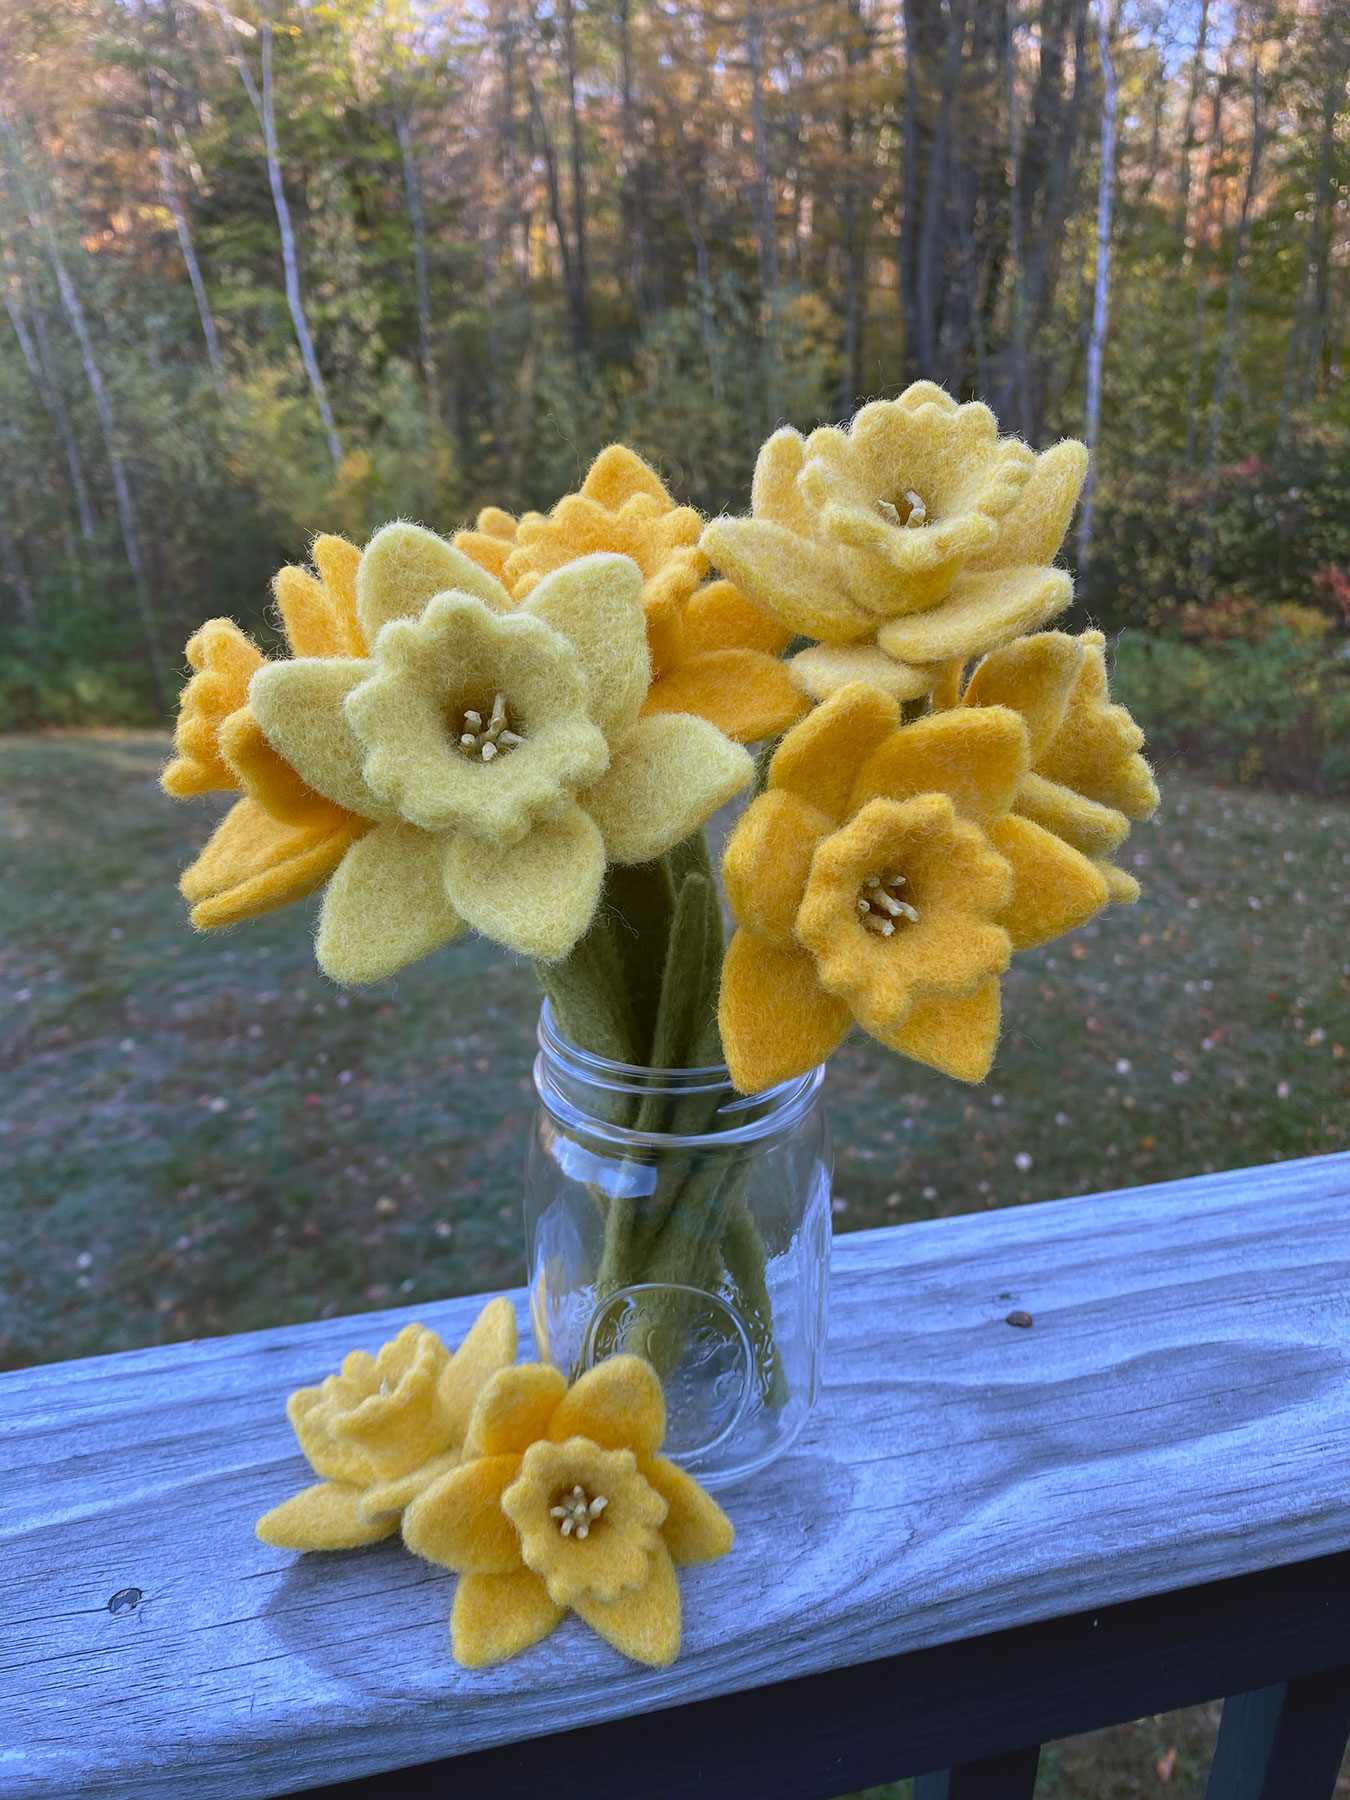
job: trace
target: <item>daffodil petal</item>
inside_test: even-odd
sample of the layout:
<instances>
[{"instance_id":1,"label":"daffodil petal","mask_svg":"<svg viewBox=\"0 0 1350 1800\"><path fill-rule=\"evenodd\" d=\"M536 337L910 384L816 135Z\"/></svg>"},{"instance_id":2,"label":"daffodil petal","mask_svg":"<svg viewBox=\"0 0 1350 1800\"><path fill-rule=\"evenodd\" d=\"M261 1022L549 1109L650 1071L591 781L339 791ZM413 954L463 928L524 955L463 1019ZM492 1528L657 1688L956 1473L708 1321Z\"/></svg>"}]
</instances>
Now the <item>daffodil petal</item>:
<instances>
[{"instance_id":1,"label":"daffodil petal","mask_svg":"<svg viewBox=\"0 0 1350 1800\"><path fill-rule=\"evenodd\" d=\"M518 1346L518 1332L515 1308L506 1297L497 1297L485 1305L474 1324L441 1373L438 1383L438 1400L447 1430L455 1442L462 1443L466 1437L473 1408L480 1392L493 1374L514 1364Z\"/></svg>"},{"instance_id":2,"label":"daffodil petal","mask_svg":"<svg viewBox=\"0 0 1350 1800\"><path fill-rule=\"evenodd\" d=\"M487 1381L474 1403L466 1438L466 1449L476 1455L522 1454L529 1444L546 1435L550 1421L567 1389L567 1381L561 1372L545 1364L524 1363L501 1370Z\"/></svg>"},{"instance_id":3,"label":"daffodil petal","mask_svg":"<svg viewBox=\"0 0 1350 1800\"><path fill-rule=\"evenodd\" d=\"M742 929L734 932L724 958L719 999L719 1023L724 1053L734 1086L742 1093L757 1093L816 1067L835 1050L849 1028L850 1012L843 1001L822 989L812 959L801 951L776 948Z\"/></svg>"},{"instance_id":4,"label":"daffodil petal","mask_svg":"<svg viewBox=\"0 0 1350 1800\"><path fill-rule=\"evenodd\" d=\"M914 721L876 747L859 770L848 805L851 814L875 798L903 801L923 793L947 793L959 813L984 827L1007 814L1028 771L1030 758L1026 727L1020 715L1006 708L957 709Z\"/></svg>"},{"instance_id":5,"label":"daffodil petal","mask_svg":"<svg viewBox=\"0 0 1350 1800\"><path fill-rule=\"evenodd\" d=\"M813 522L812 514L799 493L797 480L805 461L804 440L792 427L780 427L764 442L757 456L752 487L752 509L754 516L780 525L804 537L809 537Z\"/></svg>"},{"instance_id":6,"label":"daffodil petal","mask_svg":"<svg viewBox=\"0 0 1350 1800\"><path fill-rule=\"evenodd\" d=\"M392 1513L396 1518L425 1488L463 1463L463 1454L458 1448L452 1448L436 1455L408 1473L364 1489L357 1503L357 1513L361 1519L374 1521Z\"/></svg>"},{"instance_id":7,"label":"daffodil petal","mask_svg":"<svg viewBox=\"0 0 1350 1800\"><path fill-rule=\"evenodd\" d=\"M1083 924L1107 904L1108 884L1094 864L1058 837L1027 819L1013 814L988 828L991 842L1012 867L1015 885L1010 901L998 916L998 922L1009 933L1014 951L1024 950L1049 941Z\"/></svg>"},{"instance_id":8,"label":"daffodil petal","mask_svg":"<svg viewBox=\"0 0 1350 1800\"><path fill-rule=\"evenodd\" d=\"M1037 456L1020 495L1001 520L999 536L991 548L973 561L975 570L1051 563L1064 539L1087 472L1088 456L1085 446L1074 440L1065 440Z\"/></svg>"},{"instance_id":9,"label":"daffodil petal","mask_svg":"<svg viewBox=\"0 0 1350 1800\"><path fill-rule=\"evenodd\" d=\"M1136 904L1142 895L1138 880L1107 860L1096 860L1093 865L1106 883L1109 903L1128 905Z\"/></svg>"},{"instance_id":10,"label":"daffodil petal","mask_svg":"<svg viewBox=\"0 0 1350 1800\"><path fill-rule=\"evenodd\" d=\"M646 715L681 712L701 716L734 742L749 744L785 731L809 710L809 700L794 685L787 666L778 659L754 649L728 648L695 655L652 684L643 707Z\"/></svg>"},{"instance_id":11,"label":"daffodil petal","mask_svg":"<svg viewBox=\"0 0 1350 1800\"><path fill-rule=\"evenodd\" d=\"M607 1603L584 1596L575 1601L573 1609L592 1629L625 1656L649 1666L664 1667L673 1661L679 1650L681 1633L681 1607L679 1589L670 1554L661 1544L651 1554L650 1574L644 1586Z\"/></svg>"},{"instance_id":12,"label":"daffodil petal","mask_svg":"<svg viewBox=\"0 0 1350 1800\"><path fill-rule=\"evenodd\" d=\"M731 1549L735 1532L728 1517L707 1492L688 1474L666 1458L654 1456L639 1462L639 1471L666 1503L667 1515L660 1529L662 1538L676 1565L694 1564L718 1559Z\"/></svg>"},{"instance_id":13,"label":"daffodil petal","mask_svg":"<svg viewBox=\"0 0 1350 1800\"><path fill-rule=\"evenodd\" d=\"M364 1520L357 1509L362 1490L352 1485L328 1481L312 1485L263 1515L256 1523L256 1534L262 1542L280 1548L302 1551L333 1551L370 1545L392 1535L398 1528L397 1517Z\"/></svg>"},{"instance_id":14,"label":"daffodil petal","mask_svg":"<svg viewBox=\"0 0 1350 1800\"><path fill-rule=\"evenodd\" d=\"M868 682L900 702L921 698L934 686L935 671L897 661L874 644L841 645L820 643L793 656L788 666L792 682L803 693L818 701L824 701L841 688L855 682Z\"/></svg>"},{"instance_id":15,"label":"daffodil petal","mask_svg":"<svg viewBox=\"0 0 1350 1800\"><path fill-rule=\"evenodd\" d=\"M983 1080L992 1065L1000 1029L1000 994L998 978L991 977L971 996L960 998L936 998L915 1005L902 1026L884 1040L889 1048L955 1079L974 1083Z\"/></svg>"},{"instance_id":16,"label":"daffodil petal","mask_svg":"<svg viewBox=\"0 0 1350 1800\"><path fill-rule=\"evenodd\" d=\"M758 605L776 617L792 632L833 642L849 643L870 636L876 621L848 600L830 553L810 539L766 518L721 518L708 524L700 544L713 563Z\"/></svg>"},{"instance_id":17,"label":"daffodil petal","mask_svg":"<svg viewBox=\"0 0 1350 1800\"><path fill-rule=\"evenodd\" d=\"M607 446L594 458L579 492L611 511L617 511L635 494L644 494L658 502L662 512L673 509L674 501L654 469L626 445L617 443Z\"/></svg>"},{"instance_id":18,"label":"daffodil petal","mask_svg":"<svg viewBox=\"0 0 1350 1800\"><path fill-rule=\"evenodd\" d=\"M753 764L748 754L704 719L685 713L652 714L639 720L616 749L607 774L580 796L581 804L599 828L608 860L626 865L649 861L680 843L753 778Z\"/></svg>"},{"instance_id":19,"label":"daffodil petal","mask_svg":"<svg viewBox=\"0 0 1350 1800\"><path fill-rule=\"evenodd\" d=\"M500 1507L502 1493L517 1477L520 1467L519 1455L509 1454L476 1458L453 1469L424 1489L406 1508L401 1524L406 1548L429 1561L465 1574L507 1574L521 1567L520 1542L515 1528Z\"/></svg>"},{"instance_id":20,"label":"daffodil petal","mask_svg":"<svg viewBox=\"0 0 1350 1800\"><path fill-rule=\"evenodd\" d=\"M721 870L729 904L738 923L784 951L796 949L792 928L803 896L817 843L833 828L833 820L789 789L772 787L752 801L727 842Z\"/></svg>"},{"instance_id":21,"label":"daffodil petal","mask_svg":"<svg viewBox=\"0 0 1350 1800\"><path fill-rule=\"evenodd\" d=\"M940 662L960 656L967 659L991 651L1038 627L1066 607L1073 596L1069 573L1059 569L1022 567L985 573L964 572L957 576L941 604L927 611L889 620L876 633L882 648L900 661L919 664Z\"/></svg>"},{"instance_id":22,"label":"daffodil petal","mask_svg":"<svg viewBox=\"0 0 1350 1800\"><path fill-rule=\"evenodd\" d=\"M554 1443L581 1436L604 1449L628 1449L649 1454L656 1451L665 1435L666 1411L660 1381L650 1365L632 1354L608 1357L583 1374L566 1392L550 1421L547 1434Z\"/></svg>"},{"instance_id":23,"label":"daffodil petal","mask_svg":"<svg viewBox=\"0 0 1350 1800\"><path fill-rule=\"evenodd\" d=\"M1063 724L1071 690L1083 662L1083 650L1078 640L1067 633L1046 631L1023 638L985 657L974 670L963 697L966 705L1008 707L1020 714L1027 723L1033 761L1045 749Z\"/></svg>"},{"instance_id":24,"label":"daffodil petal","mask_svg":"<svg viewBox=\"0 0 1350 1800\"><path fill-rule=\"evenodd\" d=\"M570 952L589 925L600 898L605 866L605 845L597 825L582 806L572 803L555 817L537 822L522 840L505 849L466 832L454 835L445 852L444 885L451 904L475 930L524 956L543 961L555 961Z\"/></svg>"},{"instance_id":25,"label":"daffodil petal","mask_svg":"<svg viewBox=\"0 0 1350 1800\"><path fill-rule=\"evenodd\" d=\"M337 824L320 820L299 827L277 821L250 799L241 800L229 811L197 859L180 878L180 891L193 905L191 920L196 929L213 929L265 914L313 893L333 873L355 841L369 829L367 821L339 816Z\"/></svg>"},{"instance_id":26,"label":"daffodil petal","mask_svg":"<svg viewBox=\"0 0 1350 1800\"><path fill-rule=\"evenodd\" d=\"M523 604L522 610L535 614L570 640L577 652L588 689L590 715L612 744L620 741L638 717L650 680L646 627L641 598L642 576L635 562L623 555L593 554L573 561L545 576Z\"/></svg>"},{"instance_id":27,"label":"daffodil petal","mask_svg":"<svg viewBox=\"0 0 1350 1800\"><path fill-rule=\"evenodd\" d=\"M345 709L346 698L372 674L372 665L363 659L301 658L265 665L257 671L249 685L249 704L269 742L310 788L339 806L370 819L391 822L397 816L370 791L363 776L364 748L349 723Z\"/></svg>"},{"instance_id":28,"label":"daffodil petal","mask_svg":"<svg viewBox=\"0 0 1350 1800\"><path fill-rule=\"evenodd\" d=\"M504 587L468 556L425 528L401 521L387 525L374 535L361 556L356 578L357 611L367 642L373 645L380 628L393 619L418 617L434 595L452 590L479 598L495 611L509 611L512 603Z\"/></svg>"},{"instance_id":29,"label":"daffodil petal","mask_svg":"<svg viewBox=\"0 0 1350 1800\"><path fill-rule=\"evenodd\" d=\"M462 1667L481 1667L503 1661L545 1638L565 1615L565 1609L553 1603L542 1580L530 1570L522 1569L503 1575L464 1575L457 1583L450 1624L452 1655Z\"/></svg>"},{"instance_id":30,"label":"daffodil petal","mask_svg":"<svg viewBox=\"0 0 1350 1800\"><path fill-rule=\"evenodd\" d=\"M786 735L770 763L770 785L787 789L835 820L844 818L857 769L873 751L895 733L900 723L900 707L893 697L867 683L854 683L830 696Z\"/></svg>"},{"instance_id":31,"label":"daffodil petal","mask_svg":"<svg viewBox=\"0 0 1350 1800\"><path fill-rule=\"evenodd\" d=\"M1129 833L1129 822L1123 813L1092 800L1068 787L1033 772L1024 777L1014 804L1014 811L1032 820L1057 836L1091 859L1106 856L1119 847Z\"/></svg>"},{"instance_id":32,"label":"daffodil petal","mask_svg":"<svg viewBox=\"0 0 1350 1800\"><path fill-rule=\"evenodd\" d=\"M378 981L452 941L464 930L464 922L446 898L443 877L445 840L404 825L380 825L349 849L326 890L316 941L316 960L332 979L345 984Z\"/></svg>"}]
</instances>

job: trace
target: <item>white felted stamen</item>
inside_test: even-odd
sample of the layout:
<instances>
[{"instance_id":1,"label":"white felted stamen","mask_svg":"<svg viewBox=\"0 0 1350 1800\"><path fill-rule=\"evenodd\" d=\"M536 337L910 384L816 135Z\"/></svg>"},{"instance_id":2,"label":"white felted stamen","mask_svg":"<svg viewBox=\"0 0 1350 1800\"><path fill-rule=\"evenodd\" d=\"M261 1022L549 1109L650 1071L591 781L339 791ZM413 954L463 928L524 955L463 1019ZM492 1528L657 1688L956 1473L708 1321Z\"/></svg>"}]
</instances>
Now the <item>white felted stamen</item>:
<instances>
[{"instance_id":1,"label":"white felted stamen","mask_svg":"<svg viewBox=\"0 0 1350 1800\"><path fill-rule=\"evenodd\" d=\"M565 1538L574 1535L579 1541L588 1538L591 1525L600 1515L609 1503L605 1495L589 1498L581 1485L576 1483L569 1494L565 1494L550 1509L550 1517L558 1521L561 1535Z\"/></svg>"},{"instance_id":2,"label":"white felted stamen","mask_svg":"<svg viewBox=\"0 0 1350 1800\"><path fill-rule=\"evenodd\" d=\"M487 763L517 747L525 740L510 727L510 718L504 696L499 692L495 695L490 716L485 725L481 712L476 709L467 709L462 713L456 746L465 757Z\"/></svg>"},{"instance_id":3,"label":"white felted stamen","mask_svg":"<svg viewBox=\"0 0 1350 1800\"><path fill-rule=\"evenodd\" d=\"M896 929L896 922L902 918L914 923L919 921L919 913L913 905L900 898L898 890L906 885L906 878L899 874L889 874L884 877L873 875L865 878L857 903L860 920L866 929L881 937L891 937Z\"/></svg>"}]
</instances>

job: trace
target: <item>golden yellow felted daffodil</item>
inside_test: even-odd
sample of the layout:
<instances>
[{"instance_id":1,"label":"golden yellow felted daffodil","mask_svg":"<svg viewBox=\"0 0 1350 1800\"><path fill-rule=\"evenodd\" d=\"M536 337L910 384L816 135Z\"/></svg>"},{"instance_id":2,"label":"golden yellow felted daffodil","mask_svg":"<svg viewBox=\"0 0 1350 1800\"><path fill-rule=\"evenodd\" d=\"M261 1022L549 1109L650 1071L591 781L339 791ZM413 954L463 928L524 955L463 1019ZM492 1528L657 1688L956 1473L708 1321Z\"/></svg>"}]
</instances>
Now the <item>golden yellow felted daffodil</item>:
<instances>
[{"instance_id":1,"label":"golden yellow felted daffodil","mask_svg":"<svg viewBox=\"0 0 1350 1800\"><path fill-rule=\"evenodd\" d=\"M482 567L427 530L399 522L377 533L360 557L355 608L370 651L364 657L295 659L258 669L249 686L250 704L269 742L315 791L374 826L344 856L325 892L316 946L320 966L342 983L377 980L456 937L467 925L533 959L556 960L573 948L595 912L606 862L645 863L676 845L751 778L750 758L706 721L685 714L640 718L650 676L639 569L627 556L587 555L545 576L519 606Z\"/></svg>"},{"instance_id":2,"label":"golden yellow felted daffodil","mask_svg":"<svg viewBox=\"0 0 1350 1800\"><path fill-rule=\"evenodd\" d=\"M1083 446L1068 441L1038 457L1017 440L999 438L994 415L982 404L959 405L934 384L920 381L894 400L862 407L847 430L821 427L804 439L789 427L772 434L757 457L750 518L714 520L701 541L711 560L757 604L772 612L792 631L821 641L792 659L793 678L816 700L855 680L870 680L900 700L916 699L934 688L944 662L981 655L1045 623L1068 603L1072 590L1068 573L1048 566L1063 537L1087 466Z\"/></svg>"},{"instance_id":3,"label":"golden yellow felted daffodil","mask_svg":"<svg viewBox=\"0 0 1350 1800\"><path fill-rule=\"evenodd\" d=\"M458 530L450 539L452 546L466 555L497 580L504 582L504 566L516 547L516 535L519 524L528 524L541 519L543 515L527 511L519 521L511 514L496 506L489 506L479 510L474 527Z\"/></svg>"},{"instance_id":4,"label":"golden yellow felted daffodil","mask_svg":"<svg viewBox=\"0 0 1350 1800\"><path fill-rule=\"evenodd\" d=\"M1159 802L1158 790L1150 768L1140 752L1144 735L1125 708L1110 701L1103 632L1091 629L1075 637L1059 632L1038 633L992 654L978 663L961 698L962 705L1011 707L1027 720L1032 762L1014 803L1014 811L1050 831L1095 863L1114 902L1131 903L1139 898L1139 884L1108 859L1128 835L1129 822L1149 819Z\"/></svg>"},{"instance_id":5,"label":"golden yellow felted daffodil","mask_svg":"<svg viewBox=\"0 0 1350 1800\"><path fill-rule=\"evenodd\" d=\"M479 1397L470 1423L464 1463L423 1490L403 1515L403 1536L408 1549L459 1574L451 1620L452 1654L467 1667L501 1661L547 1636L570 1608L624 1655L653 1666L665 1666L678 1654L682 1611L674 1566L717 1559L730 1549L734 1532L725 1514L695 1481L659 1453L667 1422L659 1380L647 1362L625 1355L604 1360L569 1389L561 1373L543 1364L520 1365L494 1376Z\"/></svg>"},{"instance_id":6,"label":"golden yellow felted daffodil","mask_svg":"<svg viewBox=\"0 0 1350 1800\"><path fill-rule=\"evenodd\" d=\"M513 1364L517 1348L516 1318L510 1302L503 1298L489 1302L453 1356L435 1332L410 1323L374 1357L358 1350L345 1357L340 1373L291 1395L286 1410L302 1451L321 1480L265 1514L257 1523L257 1536L267 1544L303 1551L357 1548L396 1533L404 1508L427 1486L462 1461L470 1418L481 1389L499 1371Z\"/></svg>"},{"instance_id":7,"label":"golden yellow felted daffodil","mask_svg":"<svg viewBox=\"0 0 1350 1800\"><path fill-rule=\"evenodd\" d=\"M164 791L181 798L224 789L244 795L222 821L195 862L183 874L179 888L192 905L191 920L200 929L230 925L301 899L322 885L370 823L312 791L267 742L247 704L249 681L267 659L228 618L208 621L189 642L186 655L195 672L183 692L175 735L176 755L161 775ZM356 548L338 537L319 537L312 548L318 577L299 567L284 567L273 585L286 638L293 654L320 657L359 655L365 646L355 614Z\"/></svg>"},{"instance_id":8,"label":"golden yellow felted daffodil","mask_svg":"<svg viewBox=\"0 0 1350 1800\"><path fill-rule=\"evenodd\" d=\"M1090 918L1107 900L1106 881L1090 861L1048 830L1011 812L1030 768L1029 729L1018 713L1001 706L951 710L901 725L900 703L875 687L860 682L841 689L785 736L771 764L767 789L749 807L727 845L722 872L737 927L724 962L719 1010L723 1048L735 1085L755 1092L812 1067L832 1052L854 1019L886 1046L964 1080L982 1080L993 1057L1000 1017L998 978L1013 951L1040 943Z\"/></svg>"},{"instance_id":9,"label":"golden yellow felted daffodil","mask_svg":"<svg viewBox=\"0 0 1350 1800\"><path fill-rule=\"evenodd\" d=\"M707 583L682 600L647 610L648 638L654 675L643 713L688 712L706 718L736 742L751 743L783 732L809 710L810 701L792 682L788 667L779 659L791 635L725 579Z\"/></svg>"}]
</instances>

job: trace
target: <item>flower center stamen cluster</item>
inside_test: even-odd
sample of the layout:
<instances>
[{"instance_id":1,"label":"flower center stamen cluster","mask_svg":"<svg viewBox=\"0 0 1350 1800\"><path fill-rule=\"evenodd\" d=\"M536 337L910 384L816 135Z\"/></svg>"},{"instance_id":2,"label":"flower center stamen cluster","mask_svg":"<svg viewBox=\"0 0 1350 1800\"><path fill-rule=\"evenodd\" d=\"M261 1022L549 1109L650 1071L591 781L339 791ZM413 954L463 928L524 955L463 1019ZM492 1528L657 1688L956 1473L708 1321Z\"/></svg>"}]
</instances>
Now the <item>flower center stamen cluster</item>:
<instances>
[{"instance_id":1,"label":"flower center stamen cluster","mask_svg":"<svg viewBox=\"0 0 1350 1800\"><path fill-rule=\"evenodd\" d=\"M857 901L857 906L861 922L866 929L881 937L890 937L896 929L896 921L902 918L918 923L919 913L913 905L900 898L898 890L907 884L904 875L893 874L882 877L874 875L865 879Z\"/></svg>"},{"instance_id":2,"label":"flower center stamen cluster","mask_svg":"<svg viewBox=\"0 0 1350 1800\"><path fill-rule=\"evenodd\" d=\"M504 695L497 693L494 698L491 714L485 725L481 711L468 709L463 713L457 745L462 755L486 763L522 744L523 738L510 728Z\"/></svg>"},{"instance_id":3,"label":"flower center stamen cluster","mask_svg":"<svg viewBox=\"0 0 1350 1800\"><path fill-rule=\"evenodd\" d=\"M550 1516L559 1522L561 1535L565 1538L574 1535L581 1541L588 1537L591 1525L609 1504L605 1496L588 1497L581 1485L577 1483L569 1493L560 1497L559 1502L550 1508Z\"/></svg>"},{"instance_id":4,"label":"flower center stamen cluster","mask_svg":"<svg viewBox=\"0 0 1350 1800\"><path fill-rule=\"evenodd\" d=\"M907 490L902 498L906 511L902 518L899 508L890 500L880 499L875 502L876 508L888 522L897 526L918 528L928 524L928 513L924 501L914 490Z\"/></svg>"}]
</instances>

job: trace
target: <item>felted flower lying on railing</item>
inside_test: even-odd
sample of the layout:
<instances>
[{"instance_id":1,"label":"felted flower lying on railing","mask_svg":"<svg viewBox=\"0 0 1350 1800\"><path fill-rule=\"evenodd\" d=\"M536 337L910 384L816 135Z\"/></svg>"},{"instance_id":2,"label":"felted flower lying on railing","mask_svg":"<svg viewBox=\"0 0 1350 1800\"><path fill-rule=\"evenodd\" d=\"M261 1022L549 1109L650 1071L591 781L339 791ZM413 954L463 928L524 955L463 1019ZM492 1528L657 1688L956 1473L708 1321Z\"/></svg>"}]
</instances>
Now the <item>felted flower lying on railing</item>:
<instances>
[{"instance_id":1,"label":"felted flower lying on railing","mask_svg":"<svg viewBox=\"0 0 1350 1800\"><path fill-rule=\"evenodd\" d=\"M1139 898L1138 883L1108 859L1127 837L1130 822L1148 820L1160 800L1155 780L1140 751L1144 735L1125 708L1110 702L1103 633L1092 629L1075 638L1060 632L1040 633L989 655L976 667L959 701L963 706L1007 706L1019 712L1028 724L1032 761L1014 802L1014 811L1055 834L1093 861L1106 882L1111 901L1130 904Z\"/></svg>"},{"instance_id":2,"label":"felted flower lying on railing","mask_svg":"<svg viewBox=\"0 0 1350 1800\"><path fill-rule=\"evenodd\" d=\"M260 1540L274 1546L307 1552L357 1548L396 1533L404 1508L430 1483L460 1462L473 1406L490 1377L513 1364L518 1346L515 1314L510 1302L501 1297L488 1303L453 1356L436 1333L418 1324L408 1325L374 1357L358 1350L345 1357L340 1373L291 1395L286 1411L304 1454L321 1480L262 1516L255 1527Z\"/></svg>"},{"instance_id":3,"label":"felted flower lying on railing","mask_svg":"<svg viewBox=\"0 0 1350 1800\"><path fill-rule=\"evenodd\" d=\"M480 1666L510 1657L550 1633L570 1608L625 1656L662 1667L678 1654L682 1611L674 1565L714 1560L730 1550L734 1532L725 1514L694 1480L658 1453L665 1434L665 1407L659 1380L647 1362L624 1354L605 1360L569 1388L562 1374L546 1365L526 1364L499 1373L481 1392L469 1426L466 1462L423 1490L404 1515L403 1534L408 1549L459 1574L451 1620L452 1653L465 1666Z\"/></svg>"},{"instance_id":4,"label":"felted flower lying on railing","mask_svg":"<svg viewBox=\"0 0 1350 1800\"><path fill-rule=\"evenodd\" d=\"M311 893L327 880L353 843L369 829L369 823L310 789L264 738L247 703L249 681L267 659L229 619L213 619L204 624L187 645L187 657L195 672L183 692L175 735L176 755L160 777L165 791L180 799L222 789L243 794L181 879L179 888L192 905L191 922L200 929L224 926L277 909ZM276 578L275 593L288 645L295 655L329 658L359 654L365 649L355 611L356 548L337 537L318 537L313 548L318 578L299 568L285 567Z\"/></svg>"},{"instance_id":5,"label":"felted flower lying on railing","mask_svg":"<svg viewBox=\"0 0 1350 1800\"><path fill-rule=\"evenodd\" d=\"M610 552L631 556L643 575L642 594L652 666L652 683L644 712L689 712L706 718L735 741L747 743L781 732L803 714L807 705L779 658L793 635L725 581L700 586L709 564L698 544L702 521L692 508L678 506L653 468L625 446L612 444L595 458L579 493L565 495L549 515L528 514L518 522L495 507L483 510L473 531L457 532L450 542L500 579L517 602L525 599L544 576L589 553Z\"/></svg>"},{"instance_id":6,"label":"felted flower lying on railing","mask_svg":"<svg viewBox=\"0 0 1350 1800\"><path fill-rule=\"evenodd\" d=\"M999 438L993 414L981 404L959 405L934 384L921 381L893 401L865 405L846 430L822 427L806 438L786 427L765 442L755 466L751 518L713 520L701 545L721 571L792 631L822 641L792 659L793 679L814 698L822 699L853 680L869 680L903 702L933 689L946 660L980 655L1042 625L1068 603L1073 589L1067 573L1047 566L1059 547L1086 470L1084 447L1068 441L1037 457L1017 440Z\"/></svg>"},{"instance_id":7,"label":"felted flower lying on railing","mask_svg":"<svg viewBox=\"0 0 1350 1800\"><path fill-rule=\"evenodd\" d=\"M526 955L547 961L566 955L586 929L597 906L606 862L646 863L686 837L751 778L750 758L706 721L685 714L640 718L650 674L638 568L618 554L586 556L546 576L517 609L499 583L451 545L418 527L395 523L377 534L361 557L356 580L357 613L371 651L363 658L299 658L259 669L250 686L250 702L268 740L316 792L373 825L343 858L325 892L316 947L320 965L339 982L375 981L456 937L468 925Z\"/></svg>"},{"instance_id":8,"label":"felted flower lying on railing","mask_svg":"<svg viewBox=\"0 0 1350 1800\"><path fill-rule=\"evenodd\" d=\"M1043 942L1091 918L1107 901L1107 881L1088 859L1043 827L1011 812L1031 765L1030 738L1025 720L1008 707L961 708L903 724L896 700L861 682L840 690L785 736L770 765L767 790L753 802L728 842L722 871L737 927L725 957L718 1014L724 1051L735 1086L752 1093L813 1067L834 1051L853 1019L889 1048L964 1080L984 1078L1000 1031L999 981L1013 951Z\"/></svg>"}]
</instances>

